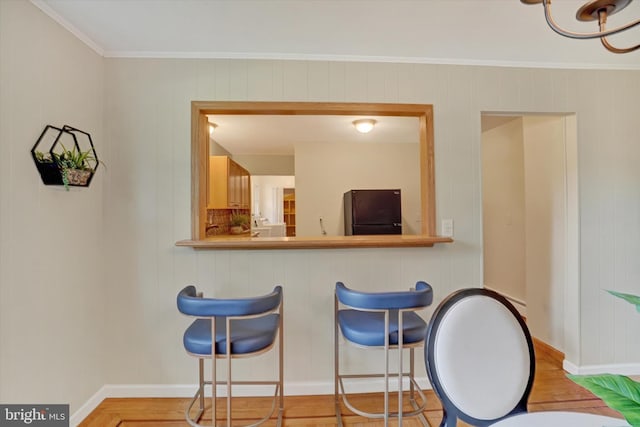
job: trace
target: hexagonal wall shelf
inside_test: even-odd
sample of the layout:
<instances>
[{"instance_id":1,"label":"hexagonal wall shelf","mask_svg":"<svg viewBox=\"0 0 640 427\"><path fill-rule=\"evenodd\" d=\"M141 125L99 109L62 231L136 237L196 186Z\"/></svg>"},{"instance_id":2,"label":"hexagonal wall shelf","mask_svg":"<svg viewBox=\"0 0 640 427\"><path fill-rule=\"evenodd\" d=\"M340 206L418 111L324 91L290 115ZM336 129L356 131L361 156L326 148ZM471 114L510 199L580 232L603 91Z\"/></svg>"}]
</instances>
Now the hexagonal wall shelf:
<instances>
[{"instance_id":1,"label":"hexagonal wall shelf","mask_svg":"<svg viewBox=\"0 0 640 427\"><path fill-rule=\"evenodd\" d=\"M46 125L31 151L32 157L41 177L42 181L45 185L64 185L68 191L68 186L88 187L100 162L94 147L90 134L65 124L62 128L51 125Z\"/></svg>"}]
</instances>

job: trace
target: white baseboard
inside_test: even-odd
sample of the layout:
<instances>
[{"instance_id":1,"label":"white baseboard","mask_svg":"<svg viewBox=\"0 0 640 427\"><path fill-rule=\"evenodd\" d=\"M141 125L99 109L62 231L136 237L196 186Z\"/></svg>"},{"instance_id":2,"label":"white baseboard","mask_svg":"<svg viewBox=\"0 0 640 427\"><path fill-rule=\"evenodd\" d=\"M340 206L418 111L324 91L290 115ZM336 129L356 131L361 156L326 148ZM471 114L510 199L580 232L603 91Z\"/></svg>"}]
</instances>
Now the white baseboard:
<instances>
[{"instance_id":1,"label":"white baseboard","mask_svg":"<svg viewBox=\"0 0 640 427\"><path fill-rule=\"evenodd\" d=\"M108 397L106 394L105 386L103 386L91 397L76 411L70 416L70 426L75 427L89 415L92 411L96 409L105 398Z\"/></svg>"},{"instance_id":2,"label":"white baseboard","mask_svg":"<svg viewBox=\"0 0 640 427\"><path fill-rule=\"evenodd\" d=\"M640 375L640 364L636 363L618 364L588 365L582 366L578 366L571 362L565 359L563 362L563 369L571 374L578 375L594 375L607 373L623 375Z\"/></svg>"},{"instance_id":3,"label":"white baseboard","mask_svg":"<svg viewBox=\"0 0 640 427\"><path fill-rule=\"evenodd\" d=\"M164 398L168 397L187 398L193 397L197 389L197 385L193 384L106 384L97 392L77 411L71 416L70 423L72 427L76 426L83 420L107 398ZM284 384L284 392L286 396L305 395L325 395L334 393L334 382L294 382ZM379 392L384 389L384 381L380 379L359 379L357 380L344 380L345 386L348 393L356 393ZM238 397L247 396L272 396L274 392L274 386L258 385L254 386L246 385L236 385L233 389L233 395ZM422 390L432 389L427 377L415 378ZM397 391L397 381L390 381L390 391ZM219 387L219 397L227 396L223 387ZM406 380L402 388L408 389L408 384Z\"/></svg>"}]
</instances>

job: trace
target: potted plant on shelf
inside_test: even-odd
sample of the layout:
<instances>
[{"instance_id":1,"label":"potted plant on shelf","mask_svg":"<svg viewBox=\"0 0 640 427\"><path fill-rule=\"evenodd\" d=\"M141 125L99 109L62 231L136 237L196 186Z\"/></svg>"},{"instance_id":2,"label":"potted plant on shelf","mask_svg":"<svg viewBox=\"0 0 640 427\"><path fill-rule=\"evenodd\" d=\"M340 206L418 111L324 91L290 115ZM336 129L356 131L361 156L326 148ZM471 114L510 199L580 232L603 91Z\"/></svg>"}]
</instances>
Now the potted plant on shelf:
<instances>
[{"instance_id":1,"label":"potted plant on shelf","mask_svg":"<svg viewBox=\"0 0 640 427\"><path fill-rule=\"evenodd\" d=\"M46 165L54 165L60 172L63 184L68 192L70 185L85 186L96 168L90 163L97 164L97 161L93 155L91 150L83 151L79 150L74 146L70 151L61 143L62 153L43 153L39 151L35 152L36 162Z\"/></svg>"},{"instance_id":2,"label":"potted plant on shelf","mask_svg":"<svg viewBox=\"0 0 640 427\"><path fill-rule=\"evenodd\" d=\"M56 162L61 170L63 184L68 191L69 185L86 185L95 168L91 166L91 163L96 164L97 161L90 150L84 151L79 150L74 146L71 150L67 150L61 143L62 153L53 153Z\"/></svg>"},{"instance_id":3,"label":"potted plant on shelf","mask_svg":"<svg viewBox=\"0 0 640 427\"><path fill-rule=\"evenodd\" d=\"M250 229L250 219L249 215L240 213L235 213L231 215L229 226L230 224L230 234L241 234Z\"/></svg>"},{"instance_id":4,"label":"potted plant on shelf","mask_svg":"<svg viewBox=\"0 0 640 427\"><path fill-rule=\"evenodd\" d=\"M568 375L568 377L579 385L585 388L603 400L605 404L621 413L629 424L634 427L640 427L640 382L636 381L624 375L606 374L599 375ZM612 291L607 292L626 301L636 306L636 310L640 312L640 296Z\"/></svg>"}]
</instances>

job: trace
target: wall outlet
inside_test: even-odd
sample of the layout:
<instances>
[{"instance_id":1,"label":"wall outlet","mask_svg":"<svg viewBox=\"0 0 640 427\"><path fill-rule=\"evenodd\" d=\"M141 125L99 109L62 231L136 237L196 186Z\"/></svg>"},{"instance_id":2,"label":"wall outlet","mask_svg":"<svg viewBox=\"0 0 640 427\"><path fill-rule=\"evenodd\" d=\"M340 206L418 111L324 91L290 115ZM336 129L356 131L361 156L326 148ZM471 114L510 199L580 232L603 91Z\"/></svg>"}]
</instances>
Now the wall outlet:
<instances>
[{"instance_id":1,"label":"wall outlet","mask_svg":"<svg viewBox=\"0 0 640 427\"><path fill-rule=\"evenodd\" d=\"M454 233L453 223L453 219L443 219L441 222L441 235L445 237L453 237Z\"/></svg>"}]
</instances>

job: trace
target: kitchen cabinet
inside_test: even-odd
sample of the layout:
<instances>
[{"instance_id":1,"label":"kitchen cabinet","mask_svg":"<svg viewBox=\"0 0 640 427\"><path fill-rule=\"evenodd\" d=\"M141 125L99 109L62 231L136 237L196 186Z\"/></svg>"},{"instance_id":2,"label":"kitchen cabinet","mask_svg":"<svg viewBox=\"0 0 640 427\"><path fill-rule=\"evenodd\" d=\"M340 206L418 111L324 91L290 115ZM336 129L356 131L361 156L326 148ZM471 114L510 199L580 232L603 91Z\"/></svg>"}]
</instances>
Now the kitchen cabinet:
<instances>
[{"instance_id":1,"label":"kitchen cabinet","mask_svg":"<svg viewBox=\"0 0 640 427\"><path fill-rule=\"evenodd\" d=\"M209 162L208 199L208 209L251 209L251 194L250 173L240 165L227 156L210 156Z\"/></svg>"},{"instance_id":2,"label":"kitchen cabinet","mask_svg":"<svg viewBox=\"0 0 640 427\"><path fill-rule=\"evenodd\" d=\"M286 236L291 237L296 236L296 224L295 217L296 213L295 198L295 189L291 188L285 188L283 192L283 208L284 220L286 224Z\"/></svg>"}]
</instances>

